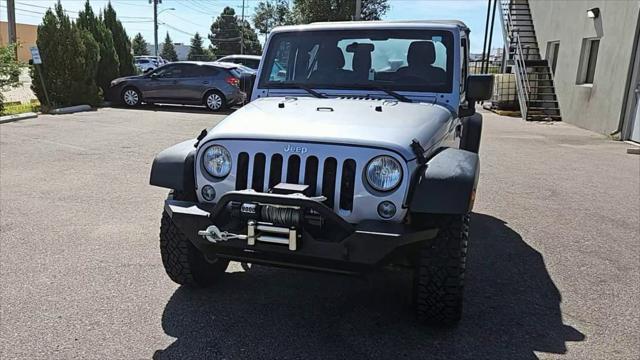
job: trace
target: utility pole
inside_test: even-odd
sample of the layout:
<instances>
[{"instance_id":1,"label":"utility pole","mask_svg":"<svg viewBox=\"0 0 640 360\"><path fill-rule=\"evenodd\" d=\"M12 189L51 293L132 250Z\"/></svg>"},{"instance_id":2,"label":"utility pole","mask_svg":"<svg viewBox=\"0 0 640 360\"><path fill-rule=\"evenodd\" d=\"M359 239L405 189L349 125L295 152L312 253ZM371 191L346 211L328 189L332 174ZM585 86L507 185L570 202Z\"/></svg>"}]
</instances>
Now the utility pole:
<instances>
[{"instance_id":1,"label":"utility pole","mask_svg":"<svg viewBox=\"0 0 640 360\"><path fill-rule=\"evenodd\" d=\"M357 21L361 20L362 4L362 0L355 0L356 4L355 9L354 20Z\"/></svg>"},{"instance_id":2,"label":"utility pole","mask_svg":"<svg viewBox=\"0 0 640 360\"><path fill-rule=\"evenodd\" d=\"M241 20L240 49L240 54L244 54L244 16L245 4L245 0L243 0L242 3Z\"/></svg>"},{"instance_id":3,"label":"utility pole","mask_svg":"<svg viewBox=\"0 0 640 360\"><path fill-rule=\"evenodd\" d=\"M7 0L8 25L8 45L16 45L17 43L16 21L15 12L15 5L14 0ZM15 55L17 60L17 46L16 46L14 55Z\"/></svg>"},{"instance_id":4,"label":"utility pole","mask_svg":"<svg viewBox=\"0 0 640 360\"><path fill-rule=\"evenodd\" d=\"M162 0L149 0L150 4L152 1L153 5L153 9L154 29L154 54L157 58L158 54L158 22L157 18L158 16L157 7L158 3L162 3Z\"/></svg>"}]
</instances>

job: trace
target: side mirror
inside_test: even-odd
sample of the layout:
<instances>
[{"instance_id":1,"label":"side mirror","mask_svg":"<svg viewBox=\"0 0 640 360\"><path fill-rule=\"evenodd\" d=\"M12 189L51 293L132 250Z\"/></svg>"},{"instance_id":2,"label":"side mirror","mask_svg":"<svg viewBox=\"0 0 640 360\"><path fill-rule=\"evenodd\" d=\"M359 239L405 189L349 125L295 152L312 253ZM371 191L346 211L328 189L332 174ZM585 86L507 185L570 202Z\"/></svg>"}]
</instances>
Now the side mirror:
<instances>
[{"instance_id":1,"label":"side mirror","mask_svg":"<svg viewBox=\"0 0 640 360\"><path fill-rule=\"evenodd\" d=\"M475 105L476 101L482 101L491 99L493 92L493 87L494 79L493 75L487 74L481 74L477 75L468 75L466 83L466 96L467 104L466 108L460 105L459 113L459 117L467 117L475 114Z\"/></svg>"},{"instance_id":2,"label":"side mirror","mask_svg":"<svg viewBox=\"0 0 640 360\"><path fill-rule=\"evenodd\" d=\"M467 77L466 88L466 98L472 101L482 101L491 99L493 92L494 76L489 74L482 74L480 75L470 75Z\"/></svg>"}]
</instances>

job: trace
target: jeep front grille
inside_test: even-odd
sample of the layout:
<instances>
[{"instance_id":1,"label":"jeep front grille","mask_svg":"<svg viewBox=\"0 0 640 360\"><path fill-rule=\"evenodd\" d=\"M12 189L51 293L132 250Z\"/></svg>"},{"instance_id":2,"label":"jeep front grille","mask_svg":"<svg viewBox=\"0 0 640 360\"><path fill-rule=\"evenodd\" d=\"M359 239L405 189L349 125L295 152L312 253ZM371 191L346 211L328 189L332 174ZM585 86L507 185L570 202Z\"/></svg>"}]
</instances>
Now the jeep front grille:
<instances>
[{"instance_id":1,"label":"jeep front grille","mask_svg":"<svg viewBox=\"0 0 640 360\"><path fill-rule=\"evenodd\" d=\"M325 204L331 208L352 211L353 206L357 163L352 159L344 159L340 165L335 157L320 159L315 156L301 157L297 155L289 155L286 159L280 154L266 155L262 153L250 154L246 152L240 152L237 159L236 182L235 186L236 190L242 190L250 188L258 192L264 192L281 182L296 184L305 184L309 186L312 194L326 196Z\"/></svg>"}]
</instances>

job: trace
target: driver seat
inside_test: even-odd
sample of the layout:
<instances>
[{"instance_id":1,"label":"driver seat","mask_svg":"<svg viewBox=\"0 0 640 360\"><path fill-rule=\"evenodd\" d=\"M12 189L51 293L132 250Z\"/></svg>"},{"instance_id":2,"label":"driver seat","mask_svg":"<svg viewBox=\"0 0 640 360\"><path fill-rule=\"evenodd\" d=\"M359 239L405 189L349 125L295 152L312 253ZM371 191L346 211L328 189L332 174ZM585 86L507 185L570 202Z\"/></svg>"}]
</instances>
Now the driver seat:
<instances>
[{"instance_id":1,"label":"driver seat","mask_svg":"<svg viewBox=\"0 0 640 360\"><path fill-rule=\"evenodd\" d=\"M345 59L342 50L337 47L331 47L327 48L324 48L320 50L317 56L317 68L309 77L309 83L320 83L325 84L327 83L344 81L345 77L349 76L352 72L342 69L345 65Z\"/></svg>"},{"instance_id":2,"label":"driver seat","mask_svg":"<svg viewBox=\"0 0 640 360\"><path fill-rule=\"evenodd\" d=\"M431 41L415 41L410 44L407 56L407 60L408 66L402 67L397 70L398 77L410 77L422 79L426 81L437 82L446 82L446 72L442 69L433 65L436 59L436 55L434 43Z\"/></svg>"}]
</instances>

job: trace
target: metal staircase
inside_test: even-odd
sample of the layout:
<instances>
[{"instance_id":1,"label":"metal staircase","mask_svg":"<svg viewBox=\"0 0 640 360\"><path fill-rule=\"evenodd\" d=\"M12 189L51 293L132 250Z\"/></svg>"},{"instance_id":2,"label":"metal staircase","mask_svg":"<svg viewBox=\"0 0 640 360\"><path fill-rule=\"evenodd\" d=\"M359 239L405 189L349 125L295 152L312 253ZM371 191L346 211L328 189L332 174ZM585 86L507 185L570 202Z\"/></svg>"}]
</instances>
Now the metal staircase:
<instances>
[{"instance_id":1,"label":"metal staircase","mask_svg":"<svg viewBox=\"0 0 640 360\"><path fill-rule=\"evenodd\" d=\"M519 103L523 120L532 121L561 121L559 104L556 96L552 71L547 60L541 58L530 10L528 0L500 0L500 12L505 46L509 48L506 62L507 72L515 73Z\"/></svg>"}]
</instances>

